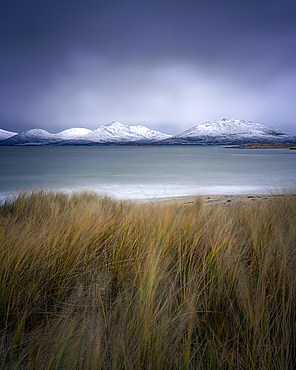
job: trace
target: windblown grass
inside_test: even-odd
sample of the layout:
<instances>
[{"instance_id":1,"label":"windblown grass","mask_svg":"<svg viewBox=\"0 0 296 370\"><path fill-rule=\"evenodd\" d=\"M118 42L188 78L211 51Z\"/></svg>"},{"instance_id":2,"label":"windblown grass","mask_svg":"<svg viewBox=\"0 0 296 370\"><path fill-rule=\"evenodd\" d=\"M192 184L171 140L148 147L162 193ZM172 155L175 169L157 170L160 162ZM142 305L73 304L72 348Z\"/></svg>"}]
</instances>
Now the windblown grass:
<instances>
[{"instance_id":1,"label":"windblown grass","mask_svg":"<svg viewBox=\"0 0 296 370\"><path fill-rule=\"evenodd\" d=\"M296 197L285 196L264 204L250 204L228 207L204 207L198 198L192 206L151 204L141 205L119 202L89 193L68 195L41 191L19 195L6 201L0 208L0 369L294 369L296 364Z\"/></svg>"}]
</instances>

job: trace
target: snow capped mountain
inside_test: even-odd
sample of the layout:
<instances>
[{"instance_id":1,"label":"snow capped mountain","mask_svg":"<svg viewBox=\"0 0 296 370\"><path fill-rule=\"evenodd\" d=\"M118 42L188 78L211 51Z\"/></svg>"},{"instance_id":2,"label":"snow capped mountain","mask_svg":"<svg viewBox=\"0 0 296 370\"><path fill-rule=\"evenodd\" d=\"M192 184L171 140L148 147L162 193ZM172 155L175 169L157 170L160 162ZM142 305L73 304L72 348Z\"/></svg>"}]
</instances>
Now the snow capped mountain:
<instances>
[{"instance_id":1,"label":"snow capped mountain","mask_svg":"<svg viewBox=\"0 0 296 370\"><path fill-rule=\"evenodd\" d=\"M4 140L9 138L17 134L18 133L8 131L1 129L0 130L0 140Z\"/></svg>"},{"instance_id":2,"label":"snow capped mountain","mask_svg":"<svg viewBox=\"0 0 296 370\"><path fill-rule=\"evenodd\" d=\"M84 128L72 128L63 131L53 135L59 139L75 139L80 138L92 132L92 130Z\"/></svg>"},{"instance_id":3,"label":"snow capped mountain","mask_svg":"<svg viewBox=\"0 0 296 370\"><path fill-rule=\"evenodd\" d=\"M1 141L1 145L41 145L52 140L54 140L54 135L42 129L33 129L17 134L5 140Z\"/></svg>"},{"instance_id":4,"label":"snow capped mountain","mask_svg":"<svg viewBox=\"0 0 296 370\"><path fill-rule=\"evenodd\" d=\"M24 132L20 134L18 134L19 137L32 139L37 138L48 139L53 137L53 134L51 134L45 130L41 129L31 129L31 130Z\"/></svg>"},{"instance_id":5,"label":"snow capped mountain","mask_svg":"<svg viewBox=\"0 0 296 370\"><path fill-rule=\"evenodd\" d=\"M0 142L1 145L38 145L43 144L46 142L50 141L54 136L45 130L37 129L38 128L20 133Z\"/></svg>"},{"instance_id":6,"label":"snow capped mountain","mask_svg":"<svg viewBox=\"0 0 296 370\"><path fill-rule=\"evenodd\" d=\"M94 142L104 143L108 142L119 143L117 142L127 143L127 142L156 141L162 140L172 137L169 135L163 134L157 131L151 130L146 127L142 126L131 126L125 125L115 121L101 126L95 130L85 136L84 139Z\"/></svg>"},{"instance_id":7,"label":"snow capped mountain","mask_svg":"<svg viewBox=\"0 0 296 370\"><path fill-rule=\"evenodd\" d=\"M294 143L296 140L295 136L288 134L274 128L265 126L251 121L243 120L236 120L224 118L216 121L208 121L198 124L183 132L175 136L170 140L172 144L226 144L230 145L234 144L253 143L272 143L285 142Z\"/></svg>"},{"instance_id":8,"label":"snow capped mountain","mask_svg":"<svg viewBox=\"0 0 296 370\"><path fill-rule=\"evenodd\" d=\"M272 134L276 132L281 133L280 131L251 121L243 120L235 120L223 118L223 119L212 122L208 121L199 124L175 136L182 138L188 137L205 136L209 136L214 137L226 135L237 135L244 136L259 135L263 136L267 134Z\"/></svg>"}]
</instances>

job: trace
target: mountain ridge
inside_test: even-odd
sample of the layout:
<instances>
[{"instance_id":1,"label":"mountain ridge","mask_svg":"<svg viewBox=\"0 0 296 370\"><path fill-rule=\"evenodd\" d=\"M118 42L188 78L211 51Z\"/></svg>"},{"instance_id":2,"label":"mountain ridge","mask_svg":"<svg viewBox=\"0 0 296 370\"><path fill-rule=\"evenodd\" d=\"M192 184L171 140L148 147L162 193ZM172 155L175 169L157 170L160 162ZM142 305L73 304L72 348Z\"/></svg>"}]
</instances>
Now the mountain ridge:
<instances>
[{"instance_id":1,"label":"mountain ridge","mask_svg":"<svg viewBox=\"0 0 296 370\"><path fill-rule=\"evenodd\" d=\"M243 119L237 120L227 118L223 118L215 121L206 121L198 124L176 135L166 142L169 144L179 144L220 145L234 145L250 143L272 143L287 142L296 143L296 136L282 132L280 130L257 123Z\"/></svg>"},{"instance_id":2,"label":"mountain ridge","mask_svg":"<svg viewBox=\"0 0 296 370\"><path fill-rule=\"evenodd\" d=\"M0 130L0 141L3 140L7 139L15 135L18 135L16 134L18 133L9 131L1 129Z\"/></svg>"},{"instance_id":3,"label":"mountain ridge","mask_svg":"<svg viewBox=\"0 0 296 370\"><path fill-rule=\"evenodd\" d=\"M2 130L10 136L4 139L0 135L0 145L85 145L109 145L113 144L118 145L179 145L237 145L251 143L273 144L274 143L296 143L296 136L291 134L287 134L277 129L247 120L235 120L227 118L223 118L215 121L206 121L193 126L177 135L169 135L138 125L126 125L116 121L100 126L96 129L92 130L84 128L73 128L65 130L55 134L52 134L42 129L32 129L18 134Z\"/></svg>"}]
</instances>

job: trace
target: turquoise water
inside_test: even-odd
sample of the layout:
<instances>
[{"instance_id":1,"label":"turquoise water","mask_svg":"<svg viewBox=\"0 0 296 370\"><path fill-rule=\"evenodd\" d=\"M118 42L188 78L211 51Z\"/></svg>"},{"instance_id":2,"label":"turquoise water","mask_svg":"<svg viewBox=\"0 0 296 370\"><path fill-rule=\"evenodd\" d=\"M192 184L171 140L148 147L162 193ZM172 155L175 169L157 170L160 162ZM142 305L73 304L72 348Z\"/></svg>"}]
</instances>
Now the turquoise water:
<instances>
[{"instance_id":1,"label":"turquoise water","mask_svg":"<svg viewBox=\"0 0 296 370\"><path fill-rule=\"evenodd\" d=\"M296 181L296 151L285 149L235 149L216 147L184 146L145 146L141 147L133 146L54 147L0 147L0 195L2 199L9 194L24 190L41 189L50 189L67 191L78 190L93 190L101 194L108 194L119 199L152 199L162 197L210 194L280 193L289 189L295 189Z\"/></svg>"}]
</instances>

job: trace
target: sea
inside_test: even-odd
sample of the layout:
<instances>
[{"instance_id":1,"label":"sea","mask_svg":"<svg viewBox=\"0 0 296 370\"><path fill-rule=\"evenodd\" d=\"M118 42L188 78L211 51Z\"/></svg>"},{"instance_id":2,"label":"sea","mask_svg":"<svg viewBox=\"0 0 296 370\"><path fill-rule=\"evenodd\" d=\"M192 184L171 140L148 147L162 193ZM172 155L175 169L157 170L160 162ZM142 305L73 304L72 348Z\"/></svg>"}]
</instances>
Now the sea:
<instances>
[{"instance_id":1,"label":"sea","mask_svg":"<svg viewBox=\"0 0 296 370\"><path fill-rule=\"evenodd\" d=\"M51 146L10 146L0 148L0 199L25 191L41 189L68 192L89 190L121 200L125 199L138 200L155 200L164 198L201 195L228 194L279 194L287 192L295 192L296 186L296 150L282 149L243 149L214 146L65 146L58 147Z\"/></svg>"}]
</instances>

